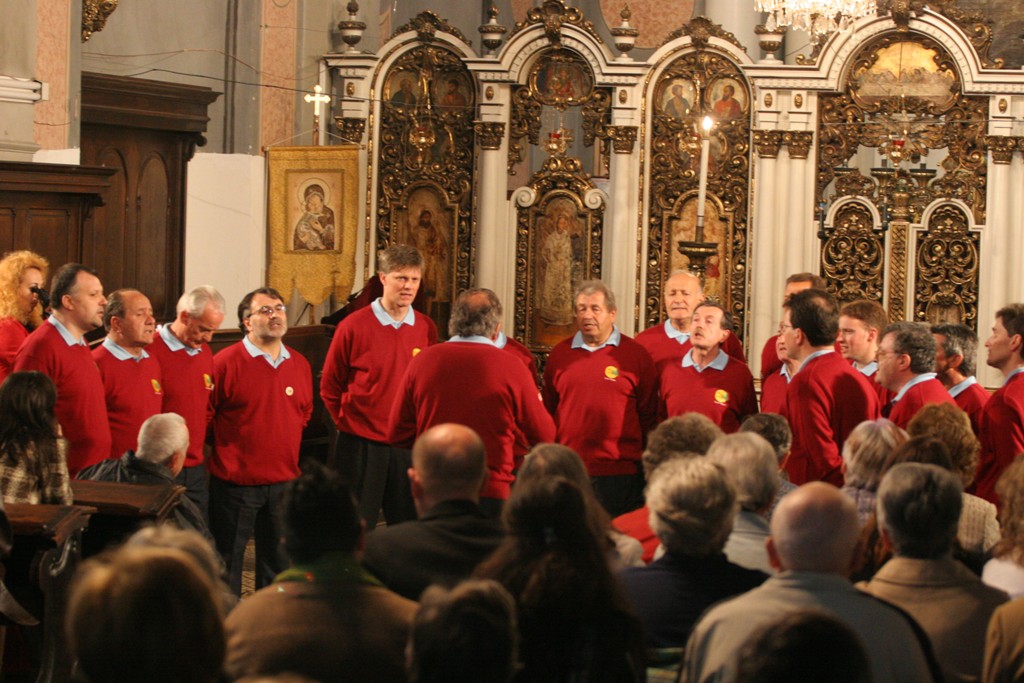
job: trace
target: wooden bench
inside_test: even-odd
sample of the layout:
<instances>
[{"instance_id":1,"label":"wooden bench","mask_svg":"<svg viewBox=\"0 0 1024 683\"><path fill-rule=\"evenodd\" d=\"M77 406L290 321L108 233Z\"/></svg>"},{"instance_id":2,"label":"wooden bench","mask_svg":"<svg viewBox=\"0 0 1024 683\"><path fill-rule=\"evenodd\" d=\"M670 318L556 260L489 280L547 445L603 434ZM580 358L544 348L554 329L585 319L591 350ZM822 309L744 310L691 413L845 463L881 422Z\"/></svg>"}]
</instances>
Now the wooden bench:
<instances>
[{"instance_id":1,"label":"wooden bench","mask_svg":"<svg viewBox=\"0 0 1024 683\"><path fill-rule=\"evenodd\" d=\"M162 523L170 516L185 490L184 486L169 484L148 485L112 482L73 480L71 484L75 504L96 509L88 530L83 539L83 557L89 557L112 545L119 543L147 522Z\"/></svg>"}]
</instances>

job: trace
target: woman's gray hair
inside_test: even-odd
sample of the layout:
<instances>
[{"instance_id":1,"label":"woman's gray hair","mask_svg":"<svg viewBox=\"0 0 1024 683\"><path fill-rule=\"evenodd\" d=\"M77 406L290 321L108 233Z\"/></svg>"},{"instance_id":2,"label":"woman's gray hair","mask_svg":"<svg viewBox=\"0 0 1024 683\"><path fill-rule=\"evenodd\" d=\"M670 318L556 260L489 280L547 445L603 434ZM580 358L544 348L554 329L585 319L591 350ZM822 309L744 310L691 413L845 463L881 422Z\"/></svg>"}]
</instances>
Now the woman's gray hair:
<instances>
[{"instance_id":1,"label":"woman's gray hair","mask_svg":"<svg viewBox=\"0 0 1024 683\"><path fill-rule=\"evenodd\" d=\"M651 527L671 554L701 557L710 556L721 552L731 532L738 507L735 492L723 469L705 458L671 460L661 465L655 472L646 493Z\"/></svg>"},{"instance_id":2,"label":"woman's gray hair","mask_svg":"<svg viewBox=\"0 0 1024 683\"><path fill-rule=\"evenodd\" d=\"M713 443L709 449L706 458L722 467L736 490L738 502L745 511L757 512L767 509L774 499L780 484L777 459L774 450L767 440L757 434L748 432L731 434L724 436Z\"/></svg>"}]
</instances>

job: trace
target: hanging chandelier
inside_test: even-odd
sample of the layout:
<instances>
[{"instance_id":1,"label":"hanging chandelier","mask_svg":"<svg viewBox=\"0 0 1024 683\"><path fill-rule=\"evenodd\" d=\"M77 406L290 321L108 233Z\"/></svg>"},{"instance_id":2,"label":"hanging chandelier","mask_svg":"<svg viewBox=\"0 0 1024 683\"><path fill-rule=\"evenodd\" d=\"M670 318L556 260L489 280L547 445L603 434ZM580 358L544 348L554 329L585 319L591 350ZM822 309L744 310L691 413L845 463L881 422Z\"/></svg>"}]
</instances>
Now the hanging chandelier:
<instances>
[{"instance_id":1,"label":"hanging chandelier","mask_svg":"<svg viewBox=\"0 0 1024 683\"><path fill-rule=\"evenodd\" d=\"M812 43L818 44L821 39L831 33L848 29L856 19L877 15L877 0L755 0L755 9L769 14L764 26L771 31L789 27L807 32L811 35Z\"/></svg>"}]
</instances>

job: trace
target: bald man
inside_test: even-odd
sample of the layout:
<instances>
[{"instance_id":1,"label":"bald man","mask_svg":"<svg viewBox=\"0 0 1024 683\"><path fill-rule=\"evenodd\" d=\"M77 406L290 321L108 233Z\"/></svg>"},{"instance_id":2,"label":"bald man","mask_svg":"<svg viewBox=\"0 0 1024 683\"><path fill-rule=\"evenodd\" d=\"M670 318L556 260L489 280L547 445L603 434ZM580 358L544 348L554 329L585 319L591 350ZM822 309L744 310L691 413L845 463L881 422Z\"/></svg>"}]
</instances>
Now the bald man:
<instances>
[{"instance_id":1,"label":"bald man","mask_svg":"<svg viewBox=\"0 0 1024 683\"><path fill-rule=\"evenodd\" d=\"M665 322L646 329L635 337L635 341L648 350L659 371L666 365L679 366L683 358L692 346L690 340L692 315L698 305L706 299L699 278L694 274L685 270L675 270L667 278L663 287L663 298L666 316ZM722 348L728 355L742 363L746 362L741 343L733 333L723 341Z\"/></svg>"},{"instance_id":2,"label":"bald man","mask_svg":"<svg viewBox=\"0 0 1024 683\"><path fill-rule=\"evenodd\" d=\"M453 585L470 576L475 566L493 551L501 541L503 534L500 522L483 514L479 506L480 491L486 476L486 459L484 443L478 434L470 428L459 424L445 423L428 429L416 440L412 452L412 466L408 471L413 499L419 519L378 528L367 536L363 564L390 589L410 599L418 600L425 587L434 583Z\"/></svg>"},{"instance_id":3,"label":"bald man","mask_svg":"<svg viewBox=\"0 0 1024 683\"><path fill-rule=\"evenodd\" d=\"M715 680L732 680L736 670L738 652L747 639L761 627L785 614L806 609L822 609L838 618L858 634L865 646L875 683L941 680L926 637L910 619L891 606L855 589L847 579L858 555L860 526L855 505L835 487L821 482L812 482L787 495L779 505L772 519L767 548L770 562L779 572L761 586L710 610L697 625L687 646L684 680L693 683Z\"/></svg>"}]
</instances>

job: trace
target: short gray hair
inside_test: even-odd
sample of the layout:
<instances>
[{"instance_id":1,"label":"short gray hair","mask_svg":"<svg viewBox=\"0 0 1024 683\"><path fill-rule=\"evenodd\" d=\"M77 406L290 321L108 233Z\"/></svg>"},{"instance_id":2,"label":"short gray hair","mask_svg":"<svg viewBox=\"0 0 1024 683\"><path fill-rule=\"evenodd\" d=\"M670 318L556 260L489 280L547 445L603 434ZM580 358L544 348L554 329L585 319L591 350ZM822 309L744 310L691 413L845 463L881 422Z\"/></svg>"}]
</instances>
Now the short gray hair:
<instances>
[{"instance_id":1,"label":"short gray hair","mask_svg":"<svg viewBox=\"0 0 1024 683\"><path fill-rule=\"evenodd\" d=\"M977 338L973 330L963 324L939 324L931 326L932 335L942 335L944 339L942 345L946 356L960 355L963 359L959 368L960 372L967 376L973 376L976 372Z\"/></svg>"},{"instance_id":2,"label":"short gray hair","mask_svg":"<svg viewBox=\"0 0 1024 683\"><path fill-rule=\"evenodd\" d=\"M109 332L111 328L111 321L113 317L124 318L125 310L125 306L124 295L130 293L141 293L138 289L125 288L116 290L107 296L107 303L104 309L103 318L103 325L105 330Z\"/></svg>"},{"instance_id":3,"label":"short gray hair","mask_svg":"<svg viewBox=\"0 0 1024 683\"><path fill-rule=\"evenodd\" d=\"M906 432L887 419L880 418L861 422L851 431L843 445L842 457L846 466L845 481L848 485L873 491L877 489L885 470L885 466L892 453L908 439Z\"/></svg>"},{"instance_id":4,"label":"short gray hair","mask_svg":"<svg viewBox=\"0 0 1024 683\"><path fill-rule=\"evenodd\" d=\"M924 324L904 321L890 324L883 330L880 340L889 335L893 335L893 349L898 354L907 354L910 358L910 369L915 375L935 371L936 341L930 329Z\"/></svg>"},{"instance_id":5,"label":"short gray hair","mask_svg":"<svg viewBox=\"0 0 1024 683\"><path fill-rule=\"evenodd\" d=\"M210 285L202 285L183 294L177 302L176 311L179 315L183 310L194 318L201 317L209 304L220 313L225 313L226 304L224 297L217 289Z\"/></svg>"},{"instance_id":6,"label":"short gray hair","mask_svg":"<svg viewBox=\"0 0 1024 683\"><path fill-rule=\"evenodd\" d=\"M476 288L466 290L459 294L452 308L451 317L449 321L449 336L482 336L490 338L494 336L501 321L503 310L499 299L491 289Z\"/></svg>"},{"instance_id":7,"label":"short gray hair","mask_svg":"<svg viewBox=\"0 0 1024 683\"><path fill-rule=\"evenodd\" d=\"M722 467L736 490L738 501L743 510L755 512L767 509L774 499L780 484L777 459L774 450L766 439L757 434L748 432L725 435L713 443L707 453L707 458Z\"/></svg>"},{"instance_id":8,"label":"short gray hair","mask_svg":"<svg viewBox=\"0 0 1024 683\"><path fill-rule=\"evenodd\" d=\"M166 464L174 454L188 448L190 435L187 425L183 417L175 413L164 413L151 416L141 426L138 437L138 444L136 455L139 459L154 464Z\"/></svg>"},{"instance_id":9,"label":"short gray hair","mask_svg":"<svg viewBox=\"0 0 1024 683\"><path fill-rule=\"evenodd\" d=\"M580 284L575 293L573 299L574 305L580 296L590 296L599 292L604 295L606 306L609 311L617 311L615 296L611 289L602 280L588 280Z\"/></svg>"},{"instance_id":10,"label":"short gray hair","mask_svg":"<svg viewBox=\"0 0 1024 683\"><path fill-rule=\"evenodd\" d=\"M424 258L416 247L409 245L392 245L378 252L377 257L377 268L379 273L388 274L394 272L411 268L423 270L424 266Z\"/></svg>"},{"instance_id":11,"label":"short gray hair","mask_svg":"<svg viewBox=\"0 0 1024 683\"><path fill-rule=\"evenodd\" d=\"M901 463L892 467L886 474L879 488L876 506L879 526L887 532L897 556L925 559L938 558L950 552L956 539L962 506L962 484L955 473L936 465L917 463Z\"/></svg>"},{"instance_id":12,"label":"short gray hair","mask_svg":"<svg viewBox=\"0 0 1024 683\"><path fill-rule=\"evenodd\" d=\"M674 459L661 465L656 471L646 493L651 527L669 552L677 555L710 556L721 552L732 530L734 518L738 508L735 492L722 467L703 458Z\"/></svg>"}]
</instances>

